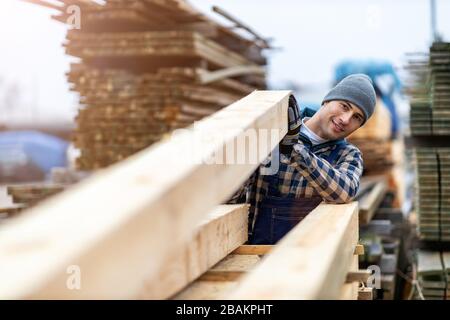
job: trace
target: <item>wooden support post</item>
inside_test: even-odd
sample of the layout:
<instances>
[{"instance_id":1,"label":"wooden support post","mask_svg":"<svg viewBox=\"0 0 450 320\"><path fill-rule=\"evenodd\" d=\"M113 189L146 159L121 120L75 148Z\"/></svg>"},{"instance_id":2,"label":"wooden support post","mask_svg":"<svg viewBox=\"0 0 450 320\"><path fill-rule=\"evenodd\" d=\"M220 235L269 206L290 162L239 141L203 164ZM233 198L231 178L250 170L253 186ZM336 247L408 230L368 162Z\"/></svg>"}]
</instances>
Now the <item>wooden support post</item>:
<instances>
[{"instance_id":1,"label":"wooden support post","mask_svg":"<svg viewBox=\"0 0 450 320\"><path fill-rule=\"evenodd\" d=\"M266 256L256 268L241 281L237 289L225 298L236 299L338 299L353 261L355 248L358 238L358 221L357 202L341 205L321 204L315 209L283 239L277 245L270 254Z\"/></svg>"},{"instance_id":2,"label":"wooden support post","mask_svg":"<svg viewBox=\"0 0 450 320\"><path fill-rule=\"evenodd\" d=\"M290 91L256 91L246 97L195 124L187 129L87 178L78 184L29 210L13 221L4 224L0 231L0 299L32 298L85 299L102 299L133 298L140 292L144 281L156 281L165 262L177 249L193 237L195 228L211 209L229 198L251 174L287 132L287 113ZM250 135L254 139L238 153L248 153L255 145L262 148L252 154L255 158L242 164L230 161L219 161L228 158L239 142L248 140ZM225 155L218 161L209 161L219 155Z\"/></svg>"}]
</instances>

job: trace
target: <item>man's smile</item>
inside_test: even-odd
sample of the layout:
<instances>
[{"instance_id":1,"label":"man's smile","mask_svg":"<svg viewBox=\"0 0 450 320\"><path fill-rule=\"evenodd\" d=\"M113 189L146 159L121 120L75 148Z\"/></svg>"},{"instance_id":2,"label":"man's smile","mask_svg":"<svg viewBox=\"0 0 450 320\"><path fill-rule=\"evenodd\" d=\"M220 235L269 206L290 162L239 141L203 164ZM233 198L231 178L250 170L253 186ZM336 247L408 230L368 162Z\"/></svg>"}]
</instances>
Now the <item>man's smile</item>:
<instances>
[{"instance_id":1,"label":"man's smile","mask_svg":"<svg viewBox=\"0 0 450 320\"><path fill-rule=\"evenodd\" d=\"M330 121L333 123L333 130L337 132L343 132L346 130L341 126L339 125L333 120Z\"/></svg>"}]
</instances>

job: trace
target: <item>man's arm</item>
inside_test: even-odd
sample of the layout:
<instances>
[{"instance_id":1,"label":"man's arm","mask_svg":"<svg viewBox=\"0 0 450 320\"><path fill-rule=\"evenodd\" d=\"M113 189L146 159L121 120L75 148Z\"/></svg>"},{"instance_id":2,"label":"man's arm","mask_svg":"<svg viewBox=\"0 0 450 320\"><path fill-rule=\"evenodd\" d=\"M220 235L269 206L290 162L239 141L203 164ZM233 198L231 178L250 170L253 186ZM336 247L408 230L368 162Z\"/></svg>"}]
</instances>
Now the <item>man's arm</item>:
<instances>
[{"instance_id":1,"label":"man's arm","mask_svg":"<svg viewBox=\"0 0 450 320\"><path fill-rule=\"evenodd\" d=\"M327 161L315 155L302 143L297 143L293 148L290 159L290 164L300 171L302 175L321 196L326 202L333 203L346 203L352 201L356 194L359 188L360 179L363 169L363 160L360 151L355 147L348 148L344 149L339 161L334 167Z\"/></svg>"}]
</instances>

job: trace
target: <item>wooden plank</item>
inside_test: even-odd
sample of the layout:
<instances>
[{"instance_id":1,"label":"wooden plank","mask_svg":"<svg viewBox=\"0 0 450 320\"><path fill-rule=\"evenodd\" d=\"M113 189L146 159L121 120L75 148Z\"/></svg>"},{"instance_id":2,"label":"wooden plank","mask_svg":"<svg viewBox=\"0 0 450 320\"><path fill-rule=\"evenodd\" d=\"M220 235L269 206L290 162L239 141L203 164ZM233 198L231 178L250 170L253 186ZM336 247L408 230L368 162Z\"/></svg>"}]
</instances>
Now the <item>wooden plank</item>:
<instances>
[{"instance_id":1,"label":"wooden plank","mask_svg":"<svg viewBox=\"0 0 450 320\"><path fill-rule=\"evenodd\" d=\"M182 132L89 177L62 193L41 203L13 221L2 226L0 233L0 298L56 298L60 299L79 298L134 298L141 288L144 281L155 279L174 250L193 236L193 230L211 209L229 198L251 174L287 132L287 110L290 91L256 91L248 96L197 123L188 130ZM205 159L209 159L225 150L224 159L237 143L244 140L250 132L255 132L255 145L263 147L253 160L239 165L230 162L209 164ZM82 272L82 290L71 290L65 285L68 277L67 271L70 266L77 266ZM272 129L279 133L276 137L271 137ZM248 144L243 153L248 153Z\"/></svg>"},{"instance_id":2,"label":"wooden plank","mask_svg":"<svg viewBox=\"0 0 450 320\"><path fill-rule=\"evenodd\" d=\"M242 245L232 252L234 253L232 254L252 255L264 255L270 253L270 251L275 247L272 245Z\"/></svg>"},{"instance_id":3,"label":"wooden plank","mask_svg":"<svg viewBox=\"0 0 450 320\"><path fill-rule=\"evenodd\" d=\"M201 281L236 281L255 266L261 259L258 255L239 255L231 254L218 263L218 264L209 270L198 279Z\"/></svg>"},{"instance_id":4,"label":"wooden plank","mask_svg":"<svg viewBox=\"0 0 450 320\"><path fill-rule=\"evenodd\" d=\"M369 270L355 270L357 271L352 271L348 272L346 279L346 283L357 282L367 282L368 279L371 275L371 271Z\"/></svg>"},{"instance_id":5,"label":"wooden plank","mask_svg":"<svg viewBox=\"0 0 450 320\"><path fill-rule=\"evenodd\" d=\"M264 67L251 65L249 66L235 66L211 72L204 72L200 74L199 79L200 84L207 84L229 78L242 75L250 74L254 74L265 75L265 71Z\"/></svg>"},{"instance_id":6,"label":"wooden plank","mask_svg":"<svg viewBox=\"0 0 450 320\"><path fill-rule=\"evenodd\" d=\"M383 180L377 182L370 192L362 198L359 202L359 221L361 225L365 225L370 222L376 210L382 201L387 191L387 183Z\"/></svg>"},{"instance_id":7,"label":"wooden plank","mask_svg":"<svg viewBox=\"0 0 450 320\"><path fill-rule=\"evenodd\" d=\"M247 241L248 227L248 205L221 205L214 209L208 216L208 220L202 223L194 238L184 246L179 248L165 264L164 268L160 273L156 281L146 282L142 290L138 295L138 299L166 299L174 295L209 269L243 243Z\"/></svg>"},{"instance_id":8,"label":"wooden plank","mask_svg":"<svg viewBox=\"0 0 450 320\"><path fill-rule=\"evenodd\" d=\"M338 299L347 274L350 269L354 257L354 252L358 237L358 221L357 202L340 205L321 204L315 209L283 239L279 243L261 262L256 268L241 281L237 289L226 298L233 299Z\"/></svg>"}]
</instances>

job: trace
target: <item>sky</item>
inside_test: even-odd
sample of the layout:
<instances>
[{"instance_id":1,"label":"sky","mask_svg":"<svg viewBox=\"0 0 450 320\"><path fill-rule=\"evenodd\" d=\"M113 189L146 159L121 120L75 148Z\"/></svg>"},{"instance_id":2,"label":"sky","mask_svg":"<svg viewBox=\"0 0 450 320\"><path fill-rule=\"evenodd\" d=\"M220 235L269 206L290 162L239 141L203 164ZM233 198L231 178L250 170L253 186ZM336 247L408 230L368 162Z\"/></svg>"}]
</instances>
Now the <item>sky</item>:
<instances>
[{"instance_id":1,"label":"sky","mask_svg":"<svg viewBox=\"0 0 450 320\"><path fill-rule=\"evenodd\" d=\"M380 59L390 61L400 72L405 60L405 52L426 51L431 41L429 0L256 0L190 0L191 4L220 21L230 24L209 9L215 4L250 26L261 35L275 39L272 44L279 49L270 52L268 71L270 85L279 89L290 82L298 83L303 90L300 100L316 100L325 94L332 82L334 66L344 59ZM0 7L0 105L0 123L6 121L70 121L76 113L78 97L70 92L65 75L74 59L64 54L63 44L67 27L50 19L51 10L16 0L0 0ZM444 40L450 41L450 1L437 0L437 28Z\"/></svg>"}]
</instances>

